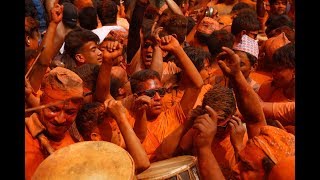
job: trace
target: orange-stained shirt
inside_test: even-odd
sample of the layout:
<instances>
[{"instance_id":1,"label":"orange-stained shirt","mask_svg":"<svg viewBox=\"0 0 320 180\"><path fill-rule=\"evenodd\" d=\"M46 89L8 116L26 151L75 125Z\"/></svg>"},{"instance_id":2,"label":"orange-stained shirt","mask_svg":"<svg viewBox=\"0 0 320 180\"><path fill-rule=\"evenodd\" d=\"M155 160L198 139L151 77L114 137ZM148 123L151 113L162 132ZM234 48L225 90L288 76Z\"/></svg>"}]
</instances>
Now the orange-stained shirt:
<instances>
[{"instance_id":1,"label":"orange-stained shirt","mask_svg":"<svg viewBox=\"0 0 320 180\"><path fill-rule=\"evenodd\" d=\"M110 126L106 126L102 129L106 130L106 127L110 127L111 133L110 142L111 142L125 149L126 149L126 145L124 139L122 135L119 127L115 119L110 118L107 122L109 125ZM134 124L134 120L135 121L131 114L130 114L128 110L126 110L126 116L129 123L132 128L133 128Z\"/></svg>"},{"instance_id":2,"label":"orange-stained shirt","mask_svg":"<svg viewBox=\"0 0 320 180\"><path fill-rule=\"evenodd\" d=\"M41 163L49 154L46 150L40 143L38 139L33 137L27 127L25 125L25 178L26 180L30 180L37 168ZM65 138L60 142L52 142L49 140L50 145L56 150L64 147L68 145L73 144L75 143L70 135L68 131L67 132ZM36 114L34 113L28 118L35 118Z\"/></svg>"},{"instance_id":3,"label":"orange-stained shirt","mask_svg":"<svg viewBox=\"0 0 320 180\"><path fill-rule=\"evenodd\" d=\"M255 81L259 84L263 84L263 83L268 81L272 79L272 74L270 72L258 71L254 71L250 73L249 77Z\"/></svg>"},{"instance_id":4,"label":"orange-stained shirt","mask_svg":"<svg viewBox=\"0 0 320 180\"><path fill-rule=\"evenodd\" d=\"M281 124L285 126L290 125L294 125L295 123L295 102L280 102L278 103L273 103L272 106L273 118L280 121Z\"/></svg>"},{"instance_id":5,"label":"orange-stained shirt","mask_svg":"<svg viewBox=\"0 0 320 180\"><path fill-rule=\"evenodd\" d=\"M147 121L147 134L145 139L142 144L150 160L154 157L155 153L155 151L167 136L170 134L182 124L185 122L186 118L179 102L169 109L160 113L159 115L155 120Z\"/></svg>"},{"instance_id":6,"label":"orange-stained shirt","mask_svg":"<svg viewBox=\"0 0 320 180\"><path fill-rule=\"evenodd\" d=\"M163 108L164 110L169 108L171 107L178 102L180 102L184 93L184 91L177 89L173 89L171 92L166 94L162 99ZM198 107L197 106L202 104L203 99L204 95L212 86L211 84L205 84L207 85L203 85L196 101L193 107L194 108Z\"/></svg>"},{"instance_id":7,"label":"orange-stained shirt","mask_svg":"<svg viewBox=\"0 0 320 180\"><path fill-rule=\"evenodd\" d=\"M214 140L211 147L212 152L214 155L220 167L222 172L224 175L226 179L231 176L232 168L238 162L236 162L234 149L231 142L230 137L230 135L227 135L224 139L218 140L216 137ZM247 132L246 132L243 139L243 144L246 144L248 140L248 137Z\"/></svg>"},{"instance_id":8,"label":"orange-stained shirt","mask_svg":"<svg viewBox=\"0 0 320 180\"><path fill-rule=\"evenodd\" d=\"M235 153L230 139L230 135L229 134L221 138L215 137L213 141L211 146L211 150L215 157L223 174L226 179L231 176L232 168L237 163L235 157ZM196 148L193 144L194 138L195 138L196 130L191 128L180 141L180 146L186 154L192 154L196 156L197 152ZM248 141L248 137L247 132L245 132L243 140L243 144L245 145Z\"/></svg>"},{"instance_id":9,"label":"orange-stained shirt","mask_svg":"<svg viewBox=\"0 0 320 180\"><path fill-rule=\"evenodd\" d=\"M27 128L25 126L25 178L26 180L30 180L35 171L39 165L48 155L49 154L44 153L39 141L38 140L38 139L33 138Z\"/></svg>"},{"instance_id":10,"label":"orange-stained shirt","mask_svg":"<svg viewBox=\"0 0 320 180\"><path fill-rule=\"evenodd\" d=\"M264 169L262 161L264 157L267 157L276 164L287 158L291 156L295 156L295 137L294 135L283 130L279 128L272 126L267 125L260 128L260 134L253 137L248 140L245 147L239 154L241 157L242 161L239 161L232 169L236 172L242 174L243 179L250 179L248 174L255 175L256 178L265 176L266 173ZM244 161L253 168L249 170L243 168L244 164L243 163ZM259 178L257 179L263 179Z\"/></svg>"}]
</instances>

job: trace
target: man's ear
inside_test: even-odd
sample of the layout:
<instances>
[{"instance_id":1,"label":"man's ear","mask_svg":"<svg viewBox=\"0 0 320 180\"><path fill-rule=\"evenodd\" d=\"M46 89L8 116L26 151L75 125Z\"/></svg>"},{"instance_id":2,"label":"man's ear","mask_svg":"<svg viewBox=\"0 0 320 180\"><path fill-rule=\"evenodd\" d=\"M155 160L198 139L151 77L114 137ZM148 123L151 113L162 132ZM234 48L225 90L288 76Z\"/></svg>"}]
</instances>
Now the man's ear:
<instances>
[{"instance_id":1,"label":"man's ear","mask_svg":"<svg viewBox=\"0 0 320 180\"><path fill-rule=\"evenodd\" d=\"M31 42L30 41L30 36L26 36L25 39L25 40L26 43L29 47Z\"/></svg>"},{"instance_id":2,"label":"man's ear","mask_svg":"<svg viewBox=\"0 0 320 180\"><path fill-rule=\"evenodd\" d=\"M241 33L240 31L241 37L245 34L246 34L246 30L242 30Z\"/></svg>"},{"instance_id":3,"label":"man's ear","mask_svg":"<svg viewBox=\"0 0 320 180\"><path fill-rule=\"evenodd\" d=\"M254 63L251 67L251 70L252 72L256 70L258 66L258 63Z\"/></svg>"},{"instance_id":4,"label":"man's ear","mask_svg":"<svg viewBox=\"0 0 320 180\"><path fill-rule=\"evenodd\" d=\"M101 137L100 134L99 134L95 132L94 132L90 134L90 139L93 141L101 141Z\"/></svg>"},{"instance_id":5,"label":"man's ear","mask_svg":"<svg viewBox=\"0 0 320 180\"><path fill-rule=\"evenodd\" d=\"M209 59L207 57L204 61L204 67L209 67L210 66Z\"/></svg>"},{"instance_id":6,"label":"man's ear","mask_svg":"<svg viewBox=\"0 0 320 180\"><path fill-rule=\"evenodd\" d=\"M293 79L295 79L295 68L293 71Z\"/></svg>"},{"instance_id":7,"label":"man's ear","mask_svg":"<svg viewBox=\"0 0 320 180\"><path fill-rule=\"evenodd\" d=\"M118 91L119 96L120 95L124 95L125 93L125 89L123 88L119 88Z\"/></svg>"},{"instance_id":8,"label":"man's ear","mask_svg":"<svg viewBox=\"0 0 320 180\"><path fill-rule=\"evenodd\" d=\"M75 59L80 63L85 63L85 59L83 55L78 53L78 54L75 55Z\"/></svg>"},{"instance_id":9,"label":"man's ear","mask_svg":"<svg viewBox=\"0 0 320 180\"><path fill-rule=\"evenodd\" d=\"M170 34L177 39L177 34L173 33L175 34Z\"/></svg>"}]
</instances>

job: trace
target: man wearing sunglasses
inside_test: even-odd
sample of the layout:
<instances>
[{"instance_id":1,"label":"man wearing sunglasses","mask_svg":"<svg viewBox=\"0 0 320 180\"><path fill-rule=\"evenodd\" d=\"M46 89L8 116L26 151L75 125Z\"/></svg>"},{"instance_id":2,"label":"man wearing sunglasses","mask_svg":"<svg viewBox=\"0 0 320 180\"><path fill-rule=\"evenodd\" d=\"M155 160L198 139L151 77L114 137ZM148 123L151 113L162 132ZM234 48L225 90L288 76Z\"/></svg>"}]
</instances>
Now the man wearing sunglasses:
<instances>
[{"instance_id":1,"label":"man wearing sunglasses","mask_svg":"<svg viewBox=\"0 0 320 180\"><path fill-rule=\"evenodd\" d=\"M159 73L150 69L141 70L133 74L130 79L132 93L135 95L134 107L134 112L130 112L135 115L135 131L147 153L150 160L152 162L171 157L173 152L178 145L181 134L185 132L188 127L191 127L192 123L188 122L186 118L189 112L193 107L201 88L203 84L203 81L198 71L180 45L177 39L170 35L169 36L165 36L159 39L159 45L162 49L173 53L178 60L179 60L185 76L190 80L181 101L172 106L171 108L164 111L162 105L162 98L165 94L166 90L161 82ZM136 126L138 122L141 126Z\"/></svg>"}]
</instances>

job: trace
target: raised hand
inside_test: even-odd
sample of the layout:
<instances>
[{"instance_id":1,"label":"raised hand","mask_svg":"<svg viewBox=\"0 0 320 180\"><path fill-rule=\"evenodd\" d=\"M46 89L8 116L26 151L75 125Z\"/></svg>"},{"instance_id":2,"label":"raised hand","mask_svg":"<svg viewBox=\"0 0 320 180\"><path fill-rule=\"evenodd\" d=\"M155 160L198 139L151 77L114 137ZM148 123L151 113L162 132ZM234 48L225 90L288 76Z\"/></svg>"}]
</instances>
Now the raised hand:
<instances>
[{"instance_id":1,"label":"raised hand","mask_svg":"<svg viewBox=\"0 0 320 180\"><path fill-rule=\"evenodd\" d=\"M112 99L108 101L106 101L108 102L104 104L106 105L107 104L106 109L107 107L107 110L110 114L116 121L118 124L120 119L119 117L125 116L126 112L126 110L124 106L122 105L121 101L117 101L117 100Z\"/></svg>"},{"instance_id":2,"label":"raised hand","mask_svg":"<svg viewBox=\"0 0 320 180\"><path fill-rule=\"evenodd\" d=\"M225 52L221 52L216 58L217 61L220 67L224 74L225 75L229 77L231 76L235 76L236 74L241 72L240 69L240 57L231 49L227 47L222 47L222 50Z\"/></svg>"},{"instance_id":3,"label":"raised hand","mask_svg":"<svg viewBox=\"0 0 320 180\"><path fill-rule=\"evenodd\" d=\"M244 146L243 141L243 140L246 130L245 126L242 123L240 118L235 116L232 116L231 120L229 122L229 127L231 130L230 139L233 146L236 152L238 152L242 150Z\"/></svg>"},{"instance_id":4,"label":"raised hand","mask_svg":"<svg viewBox=\"0 0 320 180\"><path fill-rule=\"evenodd\" d=\"M63 7L64 9L63 5L59 5L56 1L54 4L54 6L51 10L51 21L52 21L57 24L62 20L63 14Z\"/></svg>"},{"instance_id":5,"label":"raised hand","mask_svg":"<svg viewBox=\"0 0 320 180\"><path fill-rule=\"evenodd\" d=\"M197 117L194 122L193 128L197 131L195 136L194 138L194 142L197 148L205 147L206 146L210 146L211 148L211 144L217 131L217 118L218 118L217 114L211 107L207 106L205 107L208 112L208 114L205 114Z\"/></svg>"},{"instance_id":6,"label":"raised hand","mask_svg":"<svg viewBox=\"0 0 320 180\"><path fill-rule=\"evenodd\" d=\"M107 63L112 65L113 63L116 59L118 57L121 55L122 55L123 49L123 45L117 41L104 40L101 44L99 48L103 54L103 61Z\"/></svg>"},{"instance_id":7,"label":"raised hand","mask_svg":"<svg viewBox=\"0 0 320 180\"><path fill-rule=\"evenodd\" d=\"M158 38L158 42L159 44L161 49L165 51L174 52L180 48L180 49L182 48L179 43L179 42L175 37L171 35L166 35L168 36L164 36L159 39Z\"/></svg>"},{"instance_id":8,"label":"raised hand","mask_svg":"<svg viewBox=\"0 0 320 180\"><path fill-rule=\"evenodd\" d=\"M151 99L150 97L145 95L140 95L142 96L135 97L133 107L136 113L144 111L151 106Z\"/></svg>"},{"instance_id":9,"label":"raised hand","mask_svg":"<svg viewBox=\"0 0 320 180\"><path fill-rule=\"evenodd\" d=\"M157 23L156 20L151 28L151 36L153 40L154 38L155 42L153 43L157 44L161 41L161 37L160 39L159 34L163 29L163 27L158 27L156 28Z\"/></svg>"}]
</instances>

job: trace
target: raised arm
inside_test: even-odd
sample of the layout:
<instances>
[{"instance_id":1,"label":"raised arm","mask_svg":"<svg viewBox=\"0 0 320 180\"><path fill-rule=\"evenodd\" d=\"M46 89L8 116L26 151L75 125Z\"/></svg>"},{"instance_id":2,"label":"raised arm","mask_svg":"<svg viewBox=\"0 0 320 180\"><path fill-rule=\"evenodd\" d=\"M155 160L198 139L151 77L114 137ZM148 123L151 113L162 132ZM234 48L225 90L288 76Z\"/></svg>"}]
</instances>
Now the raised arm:
<instances>
[{"instance_id":1,"label":"raised arm","mask_svg":"<svg viewBox=\"0 0 320 180\"><path fill-rule=\"evenodd\" d=\"M256 12L258 16L258 19L260 23L260 29L264 31L262 32L264 32L265 25L267 13L264 6L264 0L257 0L256 5Z\"/></svg>"},{"instance_id":2,"label":"raised arm","mask_svg":"<svg viewBox=\"0 0 320 180\"><path fill-rule=\"evenodd\" d=\"M184 76L189 79L190 79L191 83L189 83L183 96L180 102L182 110L186 116L193 107L199 93L203 85L203 81L201 76L196 68L179 43L178 40L171 35L170 35L168 36L161 37L160 44L161 49L172 53L177 59L181 65L181 67L183 71Z\"/></svg>"},{"instance_id":3,"label":"raised arm","mask_svg":"<svg viewBox=\"0 0 320 180\"><path fill-rule=\"evenodd\" d=\"M144 95L137 97L135 94L134 97L133 109L135 121L134 128L133 128L138 138L140 139L141 143L144 141L147 134L147 123L146 110L151 104L151 98L148 96Z\"/></svg>"},{"instance_id":4,"label":"raised arm","mask_svg":"<svg viewBox=\"0 0 320 180\"><path fill-rule=\"evenodd\" d=\"M110 83L111 69L113 64L113 60L115 59L122 54L122 50L123 48L122 44L117 41L114 41L104 40L101 44L99 48L102 51L103 55L103 61L100 67L96 85L96 89L94 93L95 100L100 101L98 102L103 102L108 98L111 96L110 91Z\"/></svg>"},{"instance_id":5,"label":"raised arm","mask_svg":"<svg viewBox=\"0 0 320 180\"><path fill-rule=\"evenodd\" d=\"M203 83L202 79L198 71L183 49L180 45L177 39L170 35L171 36L165 36L161 38L160 43L160 47L164 50L168 51L174 54L175 56L180 62L183 70L184 76L189 76L186 78L192 79L187 87L183 96L180 102L181 107L185 116L187 116L189 112L193 107L195 103ZM156 159L159 160L168 158L172 156L177 150L181 137L189 130L192 125L193 121L188 118L183 124L178 127L175 131L165 138L161 144L156 151Z\"/></svg>"},{"instance_id":6,"label":"raised arm","mask_svg":"<svg viewBox=\"0 0 320 180\"><path fill-rule=\"evenodd\" d=\"M159 39L159 33L163 28L164 27L159 27L155 28L157 24L155 21L151 29L151 35L154 39L154 48L152 56L152 62L150 66L150 69L157 71L159 73L160 77L162 77L163 69L163 60L162 51L157 40L155 39Z\"/></svg>"},{"instance_id":7,"label":"raised arm","mask_svg":"<svg viewBox=\"0 0 320 180\"><path fill-rule=\"evenodd\" d=\"M171 0L166 0L166 2L168 6L175 14L184 15L182 11L178 5L177 5L175 1Z\"/></svg>"},{"instance_id":8,"label":"raised arm","mask_svg":"<svg viewBox=\"0 0 320 180\"><path fill-rule=\"evenodd\" d=\"M54 50L54 38L56 31L58 23L61 22L63 14L63 6L58 4L56 0L53 8L51 10L51 20L50 22L47 30L39 48L40 50L44 46L43 52L41 54L38 60L34 66L29 76L30 83L35 92L37 92L40 88L40 87L43 77L48 69L53 58L56 54L58 52Z\"/></svg>"},{"instance_id":9,"label":"raised arm","mask_svg":"<svg viewBox=\"0 0 320 180\"><path fill-rule=\"evenodd\" d=\"M147 0L136 0L135 6L133 12L131 21L129 21L130 23L128 38L127 58L127 62L129 65L131 61L134 56L138 50L140 46L140 31L142 24L144 13L146 8L149 3L149 1Z\"/></svg>"},{"instance_id":10,"label":"raised arm","mask_svg":"<svg viewBox=\"0 0 320 180\"><path fill-rule=\"evenodd\" d=\"M24 108L30 108L35 107L40 105L40 99L35 96L32 92L33 92L33 90L28 79L25 79L25 103L26 107Z\"/></svg>"},{"instance_id":11,"label":"raised arm","mask_svg":"<svg viewBox=\"0 0 320 180\"><path fill-rule=\"evenodd\" d=\"M285 124L289 124L293 125L295 122L295 102L261 102L262 108L263 106L263 111L266 118L275 119L273 120L278 120L282 123Z\"/></svg>"},{"instance_id":12,"label":"raised arm","mask_svg":"<svg viewBox=\"0 0 320 180\"><path fill-rule=\"evenodd\" d=\"M108 112L110 112L113 118L115 118L125 142L126 146L126 148L132 157L135 163L136 171L138 173L139 173L146 169L150 166L150 162L148 157L140 141L133 130L128 121L126 115L126 110L124 106L122 105L120 101L116 101L111 96L111 99L106 101L105 105L107 108Z\"/></svg>"},{"instance_id":13,"label":"raised arm","mask_svg":"<svg viewBox=\"0 0 320 180\"><path fill-rule=\"evenodd\" d=\"M249 139L259 134L260 134L260 127L267 125L266 121L258 96L247 82L240 70L240 57L236 54L231 49L226 47L222 47L224 52L220 53L217 57L218 63L225 76L229 77L231 83L235 94L238 108L243 117L246 122L248 134Z\"/></svg>"}]
</instances>

